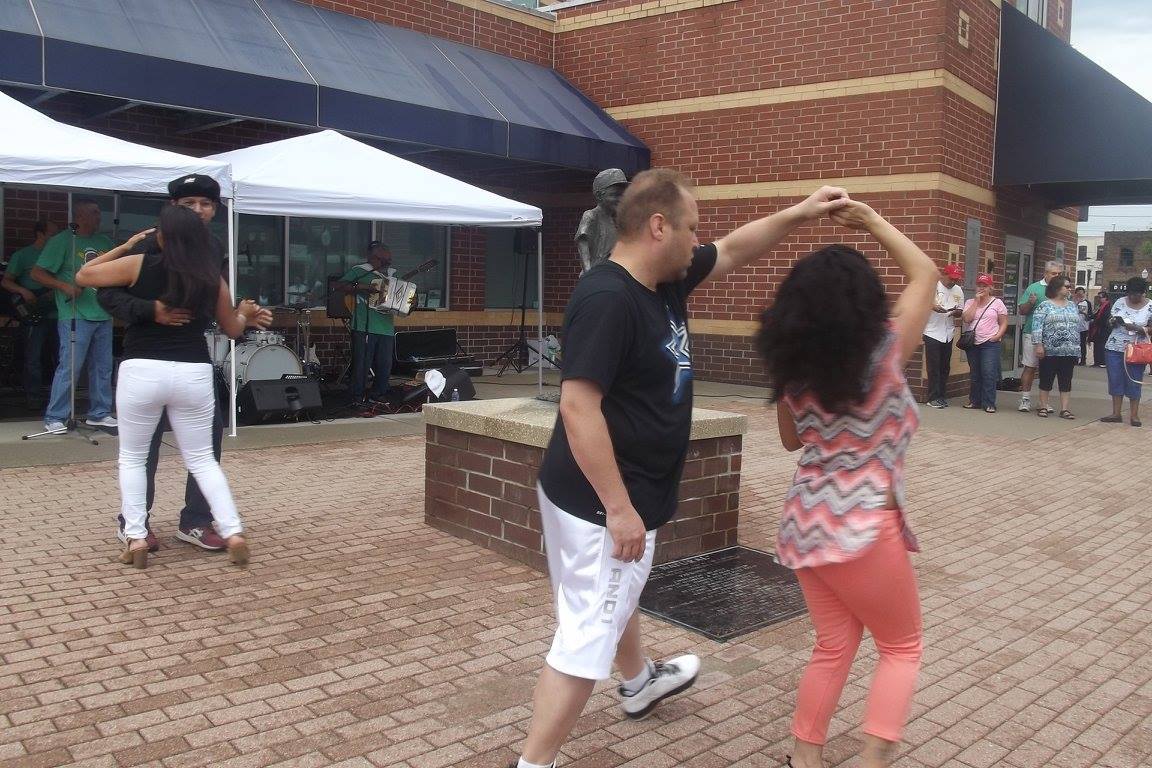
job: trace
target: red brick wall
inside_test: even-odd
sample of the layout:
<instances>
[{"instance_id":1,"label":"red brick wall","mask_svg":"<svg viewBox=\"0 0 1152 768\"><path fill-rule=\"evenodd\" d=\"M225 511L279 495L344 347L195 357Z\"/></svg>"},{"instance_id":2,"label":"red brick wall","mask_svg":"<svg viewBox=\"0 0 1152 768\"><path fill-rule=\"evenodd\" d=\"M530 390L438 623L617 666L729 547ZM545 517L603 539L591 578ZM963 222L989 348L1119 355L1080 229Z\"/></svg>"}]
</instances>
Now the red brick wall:
<instances>
[{"instance_id":1,"label":"red brick wall","mask_svg":"<svg viewBox=\"0 0 1152 768\"><path fill-rule=\"evenodd\" d=\"M744 0L738 2L560 33L556 40L556 67L602 107L931 69L941 65L939 39L944 26L941 0L905 0L885 4L861 0L809 0L801 4L788 0ZM613 5L597 3L588 10L605 10Z\"/></svg>"},{"instance_id":2,"label":"red brick wall","mask_svg":"<svg viewBox=\"0 0 1152 768\"><path fill-rule=\"evenodd\" d=\"M546 569L535 483L544 449L429 425L427 429L425 522L541 570ZM679 492L679 505L675 520L659 530L654 561L660 563L736 545L739 513L739 491L743 440L738 436L691 441Z\"/></svg>"}]
</instances>

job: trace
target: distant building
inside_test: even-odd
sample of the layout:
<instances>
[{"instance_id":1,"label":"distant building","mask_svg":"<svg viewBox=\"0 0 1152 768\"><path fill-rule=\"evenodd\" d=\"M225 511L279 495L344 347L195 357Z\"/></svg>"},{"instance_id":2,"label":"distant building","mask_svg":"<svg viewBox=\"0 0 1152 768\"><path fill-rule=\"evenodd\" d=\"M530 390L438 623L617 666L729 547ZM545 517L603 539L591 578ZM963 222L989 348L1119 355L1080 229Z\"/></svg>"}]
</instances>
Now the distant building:
<instances>
[{"instance_id":1,"label":"distant building","mask_svg":"<svg viewBox=\"0 0 1152 768\"><path fill-rule=\"evenodd\" d=\"M1078 237L1075 267L1075 286L1086 288L1089 298L1093 298L1104 286L1103 279L1104 236Z\"/></svg>"},{"instance_id":2,"label":"distant building","mask_svg":"<svg viewBox=\"0 0 1152 768\"><path fill-rule=\"evenodd\" d=\"M1105 233L1103 240L1103 285L1111 291L1123 290L1122 286L1131 277L1140 275L1144 269L1152 275L1152 229L1141 231L1118 231Z\"/></svg>"}]
</instances>

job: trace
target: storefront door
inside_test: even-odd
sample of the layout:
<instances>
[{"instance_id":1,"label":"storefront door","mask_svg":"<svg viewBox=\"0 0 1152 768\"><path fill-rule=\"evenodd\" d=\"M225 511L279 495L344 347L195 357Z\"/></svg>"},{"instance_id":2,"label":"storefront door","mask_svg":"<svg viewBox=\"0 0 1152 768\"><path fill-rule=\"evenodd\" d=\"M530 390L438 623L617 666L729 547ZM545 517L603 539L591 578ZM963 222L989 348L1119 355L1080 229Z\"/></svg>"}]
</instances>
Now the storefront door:
<instances>
[{"instance_id":1,"label":"storefront door","mask_svg":"<svg viewBox=\"0 0 1152 768\"><path fill-rule=\"evenodd\" d=\"M1002 368L1007 376L1009 371L1015 376L1021 360L1019 356L1021 329L1023 325L1023 318L1017 311L1020 296L1024 290L1032 281L1034 253L1034 241L1007 235L1005 243L1005 267L1002 297L1009 314L1009 331L1005 334L1002 352Z\"/></svg>"}]
</instances>

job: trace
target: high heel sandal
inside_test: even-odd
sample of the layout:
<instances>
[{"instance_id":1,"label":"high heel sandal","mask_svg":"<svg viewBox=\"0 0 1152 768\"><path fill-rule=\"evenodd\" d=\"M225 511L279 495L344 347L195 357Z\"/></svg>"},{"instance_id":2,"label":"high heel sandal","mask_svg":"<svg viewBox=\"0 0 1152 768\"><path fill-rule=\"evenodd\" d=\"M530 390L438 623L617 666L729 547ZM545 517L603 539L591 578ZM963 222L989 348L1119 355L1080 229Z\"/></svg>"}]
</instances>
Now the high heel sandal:
<instances>
[{"instance_id":1,"label":"high heel sandal","mask_svg":"<svg viewBox=\"0 0 1152 768\"><path fill-rule=\"evenodd\" d=\"M228 539L227 549L230 562L238 566L245 566L249 563L250 551L246 541L238 536L233 536Z\"/></svg>"},{"instance_id":2,"label":"high heel sandal","mask_svg":"<svg viewBox=\"0 0 1152 768\"><path fill-rule=\"evenodd\" d=\"M124 548L118 558L119 562L126 565L131 565L137 569L144 569L147 567L148 553L148 548L146 540L142 539L128 539ZM137 542L144 545L134 549L132 545Z\"/></svg>"}]
</instances>

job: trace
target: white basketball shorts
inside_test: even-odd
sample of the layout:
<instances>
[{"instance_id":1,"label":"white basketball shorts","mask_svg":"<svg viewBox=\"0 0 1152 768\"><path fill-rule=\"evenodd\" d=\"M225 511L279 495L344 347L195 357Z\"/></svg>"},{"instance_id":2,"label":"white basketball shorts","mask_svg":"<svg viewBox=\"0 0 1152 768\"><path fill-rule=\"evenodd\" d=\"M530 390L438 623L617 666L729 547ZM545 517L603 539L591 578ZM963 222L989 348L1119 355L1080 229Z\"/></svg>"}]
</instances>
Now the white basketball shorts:
<instances>
[{"instance_id":1,"label":"white basketball shorts","mask_svg":"<svg viewBox=\"0 0 1152 768\"><path fill-rule=\"evenodd\" d=\"M603 680L610 677L618 643L629 620L637 608L640 596L650 572L654 555L656 531L649 531L646 536L645 552L641 561L625 563L612 558L613 541L606 527L591 523L567 513L554 505L538 485L538 494L544 539L557 619L557 629L546 663L559 672L582 679Z\"/></svg>"}]
</instances>

